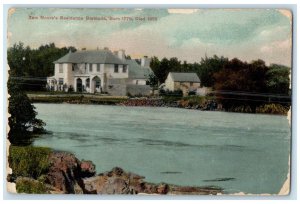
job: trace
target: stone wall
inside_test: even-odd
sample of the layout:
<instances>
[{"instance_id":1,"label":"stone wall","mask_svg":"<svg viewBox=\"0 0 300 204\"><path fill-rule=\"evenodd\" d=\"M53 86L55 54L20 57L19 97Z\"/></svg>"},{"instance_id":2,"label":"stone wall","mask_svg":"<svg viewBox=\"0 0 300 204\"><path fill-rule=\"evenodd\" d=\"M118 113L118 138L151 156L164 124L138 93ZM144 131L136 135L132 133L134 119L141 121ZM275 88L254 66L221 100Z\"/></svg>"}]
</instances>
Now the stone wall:
<instances>
[{"instance_id":1,"label":"stone wall","mask_svg":"<svg viewBox=\"0 0 300 204\"><path fill-rule=\"evenodd\" d=\"M116 78L110 78L112 79L108 79L108 83L107 90L108 94L114 96L124 96L128 95L135 96L139 96L141 95L146 96L150 95L151 91L151 87L147 85L140 85L132 84L128 84L128 79Z\"/></svg>"},{"instance_id":2,"label":"stone wall","mask_svg":"<svg viewBox=\"0 0 300 204\"><path fill-rule=\"evenodd\" d=\"M127 93L133 96L138 96L143 95L141 96L146 96L150 95L151 91L151 87L147 85L140 85L128 84L127 87L126 93Z\"/></svg>"},{"instance_id":3,"label":"stone wall","mask_svg":"<svg viewBox=\"0 0 300 204\"><path fill-rule=\"evenodd\" d=\"M107 90L108 94L115 96L125 96L126 94L126 79L112 79L114 78L110 79L109 78L108 83Z\"/></svg>"}]
</instances>

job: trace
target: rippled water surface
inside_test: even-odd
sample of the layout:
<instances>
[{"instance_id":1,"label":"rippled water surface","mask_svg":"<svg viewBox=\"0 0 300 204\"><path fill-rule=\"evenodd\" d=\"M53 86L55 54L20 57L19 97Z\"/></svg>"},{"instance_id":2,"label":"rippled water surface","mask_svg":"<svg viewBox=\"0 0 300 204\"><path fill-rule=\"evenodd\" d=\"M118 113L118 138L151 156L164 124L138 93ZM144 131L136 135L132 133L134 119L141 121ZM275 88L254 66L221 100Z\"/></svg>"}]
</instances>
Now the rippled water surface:
<instances>
[{"instance_id":1,"label":"rippled water surface","mask_svg":"<svg viewBox=\"0 0 300 204\"><path fill-rule=\"evenodd\" d=\"M36 146L47 146L57 150L73 151L79 159L91 160L96 164L97 172L107 171L116 166L121 167L126 170L145 176L147 181L154 182L164 182L182 185L199 186L213 185L223 187L227 192L268 193L278 193L287 176L288 170L288 157L290 149L290 130L286 116L216 112L207 112L174 108L130 107L92 105L50 104L35 104L38 113L38 117L47 123L46 129L54 133L50 135L44 135L34 141Z\"/></svg>"}]
</instances>

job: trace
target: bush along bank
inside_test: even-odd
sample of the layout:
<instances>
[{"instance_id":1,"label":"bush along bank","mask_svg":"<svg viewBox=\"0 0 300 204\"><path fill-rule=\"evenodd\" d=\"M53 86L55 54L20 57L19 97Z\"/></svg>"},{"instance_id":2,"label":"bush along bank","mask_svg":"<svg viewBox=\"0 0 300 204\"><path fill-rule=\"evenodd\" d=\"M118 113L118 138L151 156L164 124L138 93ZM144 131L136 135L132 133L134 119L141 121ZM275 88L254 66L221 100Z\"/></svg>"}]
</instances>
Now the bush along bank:
<instances>
[{"instance_id":1,"label":"bush along bank","mask_svg":"<svg viewBox=\"0 0 300 204\"><path fill-rule=\"evenodd\" d=\"M144 97L140 97L130 98L126 97L100 96L88 94L55 94L28 94L28 96L32 102L37 103L58 103L81 104L88 104L111 105L138 106L161 107L169 107L191 109L199 110L220 111L225 111L220 102L213 96L198 96L194 95L183 97L180 95L165 95L158 98ZM271 103L267 103L257 107L255 113L275 114L286 115L289 109L288 105L285 106L280 104ZM230 112L253 113L253 111L249 105L234 105L226 111Z\"/></svg>"},{"instance_id":2,"label":"bush along bank","mask_svg":"<svg viewBox=\"0 0 300 204\"><path fill-rule=\"evenodd\" d=\"M111 105L115 105L123 101L127 100L127 97L119 97L105 96L86 94L65 94L67 93L61 94L54 94L51 92L45 92L45 94L37 94L31 93L27 94L29 98L32 103L59 103L80 104L94 104Z\"/></svg>"},{"instance_id":3,"label":"bush along bank","mask_svg":"<svg viewBox=\"0 0 300 204\"><path fill-rule=\"evenodd\" d=\"M96 174L95 165L90 161L78 160L73 153L52 151L46 148L27 146L22 147L10 146L9 164L13 173L7 177L7 181L16 183L16 189L18 193L47 194L184 194L207 195L215 195L219 193L223 193L222 189L214 186L198 187L180 186L163 183L157 184L151 183L144 181L145 177L123 170L122 168L116 167L109 171L100 174Z\"/></svg>"},{"instance_id":4,"label":"bush along bank","mask_svg":"<svg viewBox=\"0 0 300 204\"><path fill-rule=\"evenodd\" d=\"M220 110L216 101L212 98L194 96L184 97L179 97L167 96L169 97L155 98L132 98L118 104L118 105L131 106L142 106L163 107L168 107L183 108L189 109L210 110Z\"/></svg>"},{"instance_id":5,"label":"bush along bank","mask_svg":"<svg viewBox=\"0 0 300 204\"><path fill-rule=\"evenodd\" d=\"M170 96L166 96L161 98L130 98L118 104L118 105L131 106L141 106L164 107L170 107L190 109L206 111L225 111L225 110L215 97L211 96L192 96L182 97ZM286 106L277 103L268 103L260 106L256 108L255 113L270 114L286 115L290 107L286 105ZM239 106L234 106L226 111L230 112L253 113L251 107L247 105L241 105Z\"/></svg>"}]
</instances>

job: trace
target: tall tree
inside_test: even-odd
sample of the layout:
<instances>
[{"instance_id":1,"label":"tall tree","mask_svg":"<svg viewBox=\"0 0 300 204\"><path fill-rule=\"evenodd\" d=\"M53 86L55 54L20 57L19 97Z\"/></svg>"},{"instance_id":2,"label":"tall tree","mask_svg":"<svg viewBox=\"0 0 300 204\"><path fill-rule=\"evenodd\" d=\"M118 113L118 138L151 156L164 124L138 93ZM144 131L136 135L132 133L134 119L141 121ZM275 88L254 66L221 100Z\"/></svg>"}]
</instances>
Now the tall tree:
<instances>
[{"instance_id":1,"label":"tall tree","mask_svg":"<svg viewBox=\"0 0 300 204\"><path fill-rule=\"evenodd\" d=\"M148 86L149 85L152 89L154 92L155 87L156 89L158 85L158 78L152 73L150 73L148 77L146 82Z\"/></svg>"},{"instance_id":2,"label":"tall tree","mask_svg":"<svg viewBox=\"0 0 300 204\"><path fill-rule=\"evenodd\" d=\"M151 68L154 73L155 76L157 77L160 84L163 83L164 83L164 72L161 68L161 61L155 56L151 58L150 65Z\"/></svg>"},{"instance_id":3,"label":"tall tree","mask_svg":"<svg viewBox=\"0 0 300 204\"><path fill-rule=\"evenodd\" d=\"M249 64L247 62L243 62L235 58L231 60L218 72L214 74L215 83L214 88L217 92L217 96L219 100L223 105L226 110L234 111L235 108L242 108L242 111L247 111L244 109L250 108L252 113L256 111L256 107L262 104L267 102L267 96L263 96L266 92L266 82L265 77L268 69L265 64L264 61L260 60L254 61Z\"/></svg>"},{"instance_id":4,"label":"tall tree","mask_svg":"<svg viewBox=\"0 0 300 204\"><path fill-rule=\"evenodd\" d=\"M275 64L271 64L266 74L266 88L268 92L273 96L268 99L271 101L276 101L281 103L287 107L290 106L291 99L290 82L290 73L291 69L288 67L281 65Z\"/></svg>"},{"instance_id":5,"label":"tall tree","mask_svg":"<svg viewBox=\"0 0 300 204\"><path fill-rule=\"evenodd\" d=\"M13 78L9 77L8 84L9 101L8 112L10 116L8 120L10 129L8 134L8 138L11 143L15 145L26 145L31 144L34 133L39 133L44 131L43 125L44 127L45 123L41 120L36 118L37 113L34 106L31 103L29 99L22 89L22 86L18 83Z\"/></svg>"},{"instance_id":6,"label":"tall tree","mask_svg":"<svg viewBox=\"0 0 300 204\"><path fill-rule=\"evenodd\" d=\"M23 43L19 43L8 49L8 63L10 67L9 73L9 77L7 85L8 89L9 99L8 114L9 112L10 116L8 120L10 129L8 134L8 138L12 144L21 145L26 145L31 143L33 135L36 133L44 131L43 127L45 123L39 119L36 118L37 113L36 113L35 108L31 103L24 91L25 87L30 83L27 79L31 72L32 67L32 50L28 47L24 47Z\"/></svg>"},{"instance_id":7,"label":"tall tree","mask_svg":"<svg viewBox=\"0 0 300 204\"><path fill-rule=\"evenodd\" d=\"M170 58L170 59L168 63L168 67L167 70L169 70L173 72L181 72L182 68L181 61L177 60L179 59L175 57L174 57Z\"/></svg>"},{"instance_id":8,"label":"tall tree","mask_svg":"<svg viewBox=\"0 0 300 204\"><path fill-rule=\"evenodd\" d=\"M46 77L50 76L54 74L54 67L53 62L70 51L76 51L76 48L70 47L57 48L54 43L43 45L36 49L31 49L29 46L25 47L23 43L19 42L8 49L8 63L10 67L11 73L13 73L17 83L21 84L24 90L36 91L37 90L44 90L46 86Z\"/></svg>"},{"instance_id":9,"label":"tall tree","mask_svg":"<svg viewBox=\"0 0 300 204\"><path fill-rule=\"evenodd\" d=\"M199 77L201 82L201 85L207 87L211 87L214 85L215 81L213 74L217 72L223 68L228 62L228 58L220 57L219 57L215 55L212 57L206 57L201 59L199 66L195 67L196 68L195 70Z\"/></svg>"},{"instance_id":10,"label":"tall tree","mask_svg":"<svg viewBox=\"0 0 300 204\"><path fill-rule=\"evenodd\" d=\"M267 70L266 76L267 84L267 88L270 93L282 94L287 95L289 94L290 78L290 68L282 65L275 64L271 64L268 71Z\"/></svg>"}]
</instances>

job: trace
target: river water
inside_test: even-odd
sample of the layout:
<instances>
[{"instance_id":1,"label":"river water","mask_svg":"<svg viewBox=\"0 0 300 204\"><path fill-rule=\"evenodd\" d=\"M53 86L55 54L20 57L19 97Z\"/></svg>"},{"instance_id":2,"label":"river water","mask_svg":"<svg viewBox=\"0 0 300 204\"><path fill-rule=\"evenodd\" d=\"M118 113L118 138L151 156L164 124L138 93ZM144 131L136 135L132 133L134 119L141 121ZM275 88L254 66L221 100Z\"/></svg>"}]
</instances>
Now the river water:
<instances>
[{"instance_id":1,"label":"river water","mask_svg":"<svg viewBox=\"0 0 300 204\"><path fill-rule=\"evenodd\" d=\"M98 173L107 171L117 166L129 171L145 176L148 182L165 182L173 184L195 186L219 186L229 193L239 192L252 193L269 193L274 194L278 193L286 178L288 171L288 160L290 149L290 129L286 117L282 116L255 114L247 114L191 110L175 108L147 107L132 107L93 105L52 104L34 104L38 113L38 117L47 123L46 129L54 133L50 135L45 135L35 140L34 145L51 147L56 150L71 151L80 159L90 160L94 162Z\"/></svg>"}]
</instances>

